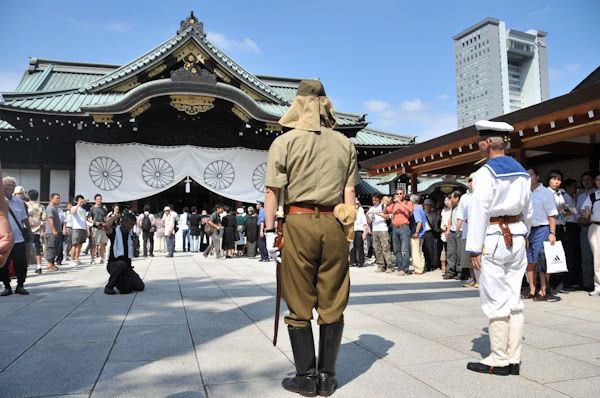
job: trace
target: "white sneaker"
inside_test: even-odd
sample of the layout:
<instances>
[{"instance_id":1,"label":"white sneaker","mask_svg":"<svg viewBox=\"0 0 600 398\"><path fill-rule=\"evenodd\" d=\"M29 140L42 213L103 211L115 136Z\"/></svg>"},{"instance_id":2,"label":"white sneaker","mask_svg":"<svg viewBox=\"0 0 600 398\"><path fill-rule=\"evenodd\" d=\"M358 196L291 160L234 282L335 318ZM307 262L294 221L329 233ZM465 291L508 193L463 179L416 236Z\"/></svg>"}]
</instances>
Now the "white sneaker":
<instances>
[{"instance_id":1,"label":"white sneaker","mask_svg":"<svg viewBox=\"0 0 600 398\"><path fill-rule=\"evenodd\" d=\"M589 296L600 296L600 289L595 289L594 291L590 292L589 291Z\"/></svg>"},{"instance_id":2,"label":"white sneaker","mask_svg":"<svg viewBox=\"0 0 600 398\"><path fill-rule=\"evenodd\" d=\"M91 265L95 264L95 258L91 258L90 262L90 266Z\"/></svg>"},{"instance_id":3,"label":"white sneaker","mask_svg":"<svg viewBox=\"0 0 600 398\"><path fill-rule=\"evenodd\" d=\"M71 266L76 266L78 265L77 261L70 261L69 264Z\"/></svg>"}]
</instances>

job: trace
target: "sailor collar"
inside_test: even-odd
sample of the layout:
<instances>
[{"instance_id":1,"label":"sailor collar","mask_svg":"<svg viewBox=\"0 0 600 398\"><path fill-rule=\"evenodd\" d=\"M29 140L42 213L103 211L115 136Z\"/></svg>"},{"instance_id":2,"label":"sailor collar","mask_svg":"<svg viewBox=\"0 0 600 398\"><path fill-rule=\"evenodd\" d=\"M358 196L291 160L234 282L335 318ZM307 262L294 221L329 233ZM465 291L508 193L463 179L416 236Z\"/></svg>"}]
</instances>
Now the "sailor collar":
<instances>
[{"instance_id":1,"label":"sailor collar","mask_svg":"<svg viewBox=\"0 0 600 398\"><path fill-rule=\"evenodd\" d=\"M520 176L530 177L526 170L523 167L523 166L510 156L504 156L496 157L489 160L487 162L483 167L486 167L492 174L496 178L502 178Z\"/></svg>"}]
</instances>

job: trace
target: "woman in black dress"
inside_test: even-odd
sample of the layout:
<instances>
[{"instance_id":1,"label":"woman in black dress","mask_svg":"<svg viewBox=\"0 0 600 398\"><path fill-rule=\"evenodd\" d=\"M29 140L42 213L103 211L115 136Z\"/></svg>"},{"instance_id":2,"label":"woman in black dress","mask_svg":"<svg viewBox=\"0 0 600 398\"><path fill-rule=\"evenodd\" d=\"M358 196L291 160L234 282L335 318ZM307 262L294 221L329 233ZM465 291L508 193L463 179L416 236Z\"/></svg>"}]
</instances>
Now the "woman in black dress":
<instances>
[{"instance_id":1,"label":"woman in black dress","mask_svg":"<svg viewBox=\"0 0 600 398\"><path fill-rule=\"evenodd\" d=\"M236 233L237 229L237 225L235 212L229 212L228 215L223 218L222 223L224 228L223 237L223 248L226 252L226 258L231 258L235 249Z\"/></svg>"},{"instance_id":2,"label":"woman in black dress","mask_svg":"<svg viewBox=\"0 0 600 398\"><path fill-rule=\"evenodd\" d=\"M201 227L201 216L198 212L197 206L191 206L192 213L189 217L191 247L191 252L199 252L202 232Z\"/></svg>"}]
</instances>

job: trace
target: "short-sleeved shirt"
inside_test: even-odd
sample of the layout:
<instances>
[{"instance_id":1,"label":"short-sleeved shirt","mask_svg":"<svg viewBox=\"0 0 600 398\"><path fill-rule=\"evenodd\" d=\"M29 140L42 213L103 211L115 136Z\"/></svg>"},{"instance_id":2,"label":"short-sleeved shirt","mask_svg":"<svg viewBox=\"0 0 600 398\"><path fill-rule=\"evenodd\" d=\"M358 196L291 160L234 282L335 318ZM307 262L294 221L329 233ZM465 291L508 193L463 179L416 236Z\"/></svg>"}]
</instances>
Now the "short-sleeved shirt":
<instances>
[{"instance_id":1,"label":"short-sleeved shirt","mask_svg":"<svg viewBox=\"0 0 600 398\"><path fill-rule=\"evenodd\" d=\"M98 207L94 205L90 208L89 215L92 218L93 222L103 222L106 220L107 212L106 208L103 206Z\"/></svg>"},{"instance_id":2,"label":"short-sleeved shirt","mask_svg":"<svg viewBox=\"0 0 600 398\"><path fill-rule=\"evenodd\" d=\"M354 187L359 182L358 177L356 149L350 140L339 132L323 127L321 131L313 132L300 129L293 129L275 139L269 150L265 185L277 188L286 187L286 203L308 203L326 206L334 206L343 202L344 187Z\"/></svg>"},{"instance_id":3,"label":"short-sleeved shirt","mask_svg":"<svg viewBox=\"0 0 600 398\"><path fill-rule=\"evenodd\" d=\"M32 231L35 235L42 233L42 224L46 217L45 209L43 205L36 201L30 201L26 203L28 211L29 223Z\"/></svg>"},{"instance_id":4,"label":"short-sleeved shirt","mask_svg":"<svg viewBox=\"0 0 600 398\"><path fill-rule=\"evenodd\" d=\"M392 219L392 224L397 227L404 225L409 225L411 216L414 210L414 206L412 202L404 202L393 203L389 205L386 209L386 213L391 215Z\"/></svg>"},{"instance_id":5,"label":"short-sleeved shirt","mask_svg":"<svg viewBox=\"0 0 600 398\"><path fill-rule=\"evenodd\" d=\"M87 230L87 227L86 218L87 213L85 209L81 207L77 207L76 212L72 213L72 228L74 229Z\"/></svg>"},{"instance_id":6,"label":"short-sleeved shirt","mask_svg":"<svg viewBox=\"0 0 600 398\"><path fill-rule=\"evenodd\" d=\"M564 195L565 193L564 191L560 189L556 191L549 187L548 186L548 190L551 192L553 196L558 210L561 206L566 204ZM565 225L565 219L563 215L559 210L558 212L556 222L557 225Z\"/></svg>"},{"instance_id":7,"label":"short-sleeved shirt","mask_svg":"<svg viewBox=\"0 0 600 398\"><path fill-rule=\"evenodd\" d=\"M49 204L46 209L47 219L48 219L52 218L54 225L56 229L59 233L60 234L62 230L62 220L59 213L58 209L51 204ZM46 225L45 230L46 234L52 234L53 232L49 222L47 222Z\"/></svg>"},{"instance_id":8,"label":"short-sleeved shirt","mask_svg":"<svg viewBox=\"0 0 600 398\"><path fill-rule=\"evenodd\" d=\"M591 220L593 222L600 222L600 188L594 192L596 200L592 206L591 194L588 194L586 199L585 199L581 208L582 212L585 208L589 208L592 213Z\"/></svg>"},{"instance_id":9,"label":"short-sleeved shirt","mask_svg":"<svg viewBox=\"0 0 600 398\"><path fill-rule=\"evenodd\" d=\"M533 207L532 226L549 225L548 217L553 216L557 216L558 212L554 196L550 190L540 184L531 194L532 205Z\"/></svg>"},{"instance_id":10,"label":"short-sleeved shirt","mask_svg":"<svg viewBox=\"0 0 600 398\"><path fill-rule=\"evenodd\" d=\"M264 208L260 208L258 212L258 217L257 222L260 226L261 223L265 223L265 212Z\"/></svg>"},{"instance_id":11,"label":"short-sleeved shirt","mask_svg":"<svg viewBox=\"0 0 600 398\"><path fill-rule=\"evenodd\" d=\"M382 204L376 206L372 206L367 212L367 216L371 219L371 228L370 226L372 232L388 232L388 226L386 221L384 217L377 214L378 213L384 213L384 208Z\"/></svg>"},{"instance_id":12,"label":"short-sleeved shirt","mask_svg":"<svg viewBox=\"0 0 600 398\"><path fill-rule=\"evenodd\" d=\"M15 243L21 243L25 241L20 229L25 227L21 224L28 219L28 215L25 209L25 205L23 201L19 198L13 196L12 199L8 200L7 201L9 207L12 211L12 215L9 211L8 217ZM21 226L20 228L17 222L19 222ZM12 216L13 213L15 217Z\"/></svg>"},{"instance_id":13,"label":"short-sleeved shirt","mask_svg":"<svg viewBox=\"0 0 600 398\"><path fill-rule=\"evenodd\" d=\"M416 231L416 224L421 222L421 227L419 231L418 238L423 238L425 234L426 230L426 215L424 210L422 206L419 205L415 206L414 205L413 218L414 221L411 226L411 232L414 234Z\"/></svg>"},{"instance_id":14,"label":"short-sleeved shirt","mask_svg":"<svg viewBox=\"0 0 600 398\"><path fill-rule=\"evenodd\" d=\"M466 240L468 233L468 221L469 207L472 196L471 192L468 192L462 196L460 200L459 204L457 208L457 219L463 220L462 227L462 233L461 238Z\"/></svg>"}]
</instances>

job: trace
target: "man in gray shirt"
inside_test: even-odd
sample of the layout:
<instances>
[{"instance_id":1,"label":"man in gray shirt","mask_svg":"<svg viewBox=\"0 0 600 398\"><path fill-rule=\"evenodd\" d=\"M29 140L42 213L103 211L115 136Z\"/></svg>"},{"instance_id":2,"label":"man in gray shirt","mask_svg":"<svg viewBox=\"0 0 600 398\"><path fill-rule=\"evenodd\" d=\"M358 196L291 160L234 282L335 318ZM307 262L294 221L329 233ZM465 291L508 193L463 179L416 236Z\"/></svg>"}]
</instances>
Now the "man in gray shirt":
<instances>
[{"instance_id":1,"label":"man in gray shirt","mask_svg":"<svg viewBox=\"0 0 600 398\"><path fill-rule=\"evenodd\" d=\"M60 195L56 193L52 193L50 197L49 204L46 209L46 213L47 219L45 227L47 248L46 255L46 259L48 263L47 270L50 271L55 271L59 269L55 264L55 260L60 254L62 250L62 221L58 209L60 202Z\"/></svg>"}]
</instances>

